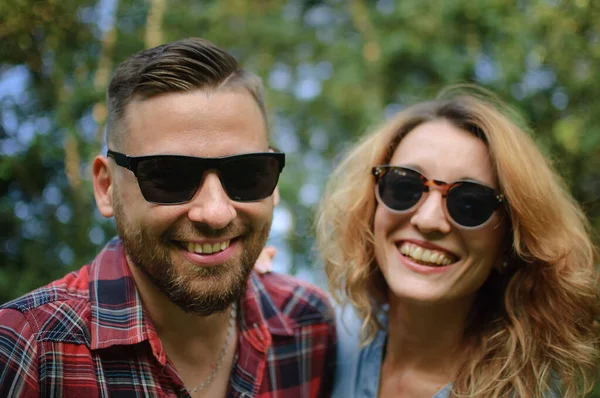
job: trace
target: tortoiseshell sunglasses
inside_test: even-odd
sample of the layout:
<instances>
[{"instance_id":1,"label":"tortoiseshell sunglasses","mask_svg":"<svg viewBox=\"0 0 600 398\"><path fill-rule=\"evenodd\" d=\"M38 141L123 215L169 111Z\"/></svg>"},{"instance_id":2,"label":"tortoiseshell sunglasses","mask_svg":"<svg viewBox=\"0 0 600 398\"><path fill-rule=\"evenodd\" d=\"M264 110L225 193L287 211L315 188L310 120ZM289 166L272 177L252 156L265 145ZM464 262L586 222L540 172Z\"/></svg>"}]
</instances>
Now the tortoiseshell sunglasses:
<instances>
[{"instance_id":1,"label":"tortoiseshell sunglasses","mask_svg":"<svg viewBox=\"0 0 600 398\"><path fill-rule=\"evenodd\" d=\"M400 213L406 213L414 209L424 198L424 193L429 192L430 188L435 187L440 190L445 201L445 211L450 220L459 227L466 228L476 228L481 226L489 220L494 212L504 201L504 196L490 187L471 181L461 180L450 183L437 180L430 180L417 171L406 167L386 165L380 165L372 168L372 173L375 177L376 183L375 192L378 202L393 212Z\"/></svg>"}]
</instances>

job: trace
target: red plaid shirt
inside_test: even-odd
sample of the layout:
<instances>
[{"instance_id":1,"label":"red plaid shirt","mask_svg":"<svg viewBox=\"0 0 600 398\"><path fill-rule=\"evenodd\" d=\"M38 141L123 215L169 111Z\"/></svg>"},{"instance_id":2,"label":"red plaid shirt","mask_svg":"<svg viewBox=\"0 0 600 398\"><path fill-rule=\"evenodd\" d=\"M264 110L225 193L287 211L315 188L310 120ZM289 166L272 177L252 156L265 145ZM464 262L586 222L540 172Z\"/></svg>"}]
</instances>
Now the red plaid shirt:
<instances>
[{"instance_id":1,"label":"red plaid shirt","mask_svg":"<svg viewBox=\"0 0 600 398\"><path fill-rule=\"evenodd\" d=\"M0 307L0 397L174 397L189 396L175 368L167 357L159 338L143 307L119 240L115 239L102 250L93 262L59 280ZM240 329L237 353L230 377L227 397L313 397L330 395L335 359L335 330L333 313L324 293L312 286L288 276L271 273L260 276L254 273L249 280L246 292L240 303Z\"/></svg>"}]
</instances>

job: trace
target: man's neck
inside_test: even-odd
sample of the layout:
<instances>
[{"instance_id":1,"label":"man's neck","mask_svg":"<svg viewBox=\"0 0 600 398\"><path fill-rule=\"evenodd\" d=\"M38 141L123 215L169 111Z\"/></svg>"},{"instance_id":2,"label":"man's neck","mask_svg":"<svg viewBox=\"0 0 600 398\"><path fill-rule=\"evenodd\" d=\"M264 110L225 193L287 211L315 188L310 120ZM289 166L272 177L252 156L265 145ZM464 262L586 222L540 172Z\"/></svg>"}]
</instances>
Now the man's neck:
<instances>
[{"instance_id":1,"label":"man's neck","mask_svg":"<svg viewBox=\"0 0 600 398\"><path fill-rule=\"evenodd\" d=\"M128 261L129 267L132 273L145 309L151 319L159 337L169 355L180 354L197 358L212 358L211 353L223 346L223 338L226 334L229 326L231 307L225 311L204 316L187 313L178 306L170 301L166 295L158 289L154 285L140 269Z\"/></svg>"},{"instance_id":2,"label":"man's neck","mask_svg":"<svg viewBox=\"0 0 600 398\"><path fill-rule=\"evenodd\" d=\"M152 320L167 356L177 371L183 383L190 392L195 388L205 384L207 386L191 395L224 397L228 388L230 372L233 364L237 343L238 333L235 318L232 323L233 310L232 306L223 312L202 316L187 313L169 300L166 295L156 288L146 275L128 261L128 265L131 270L145 309ZM213 374L215 367L217 371Z\"/></svg>"}]
</instances>

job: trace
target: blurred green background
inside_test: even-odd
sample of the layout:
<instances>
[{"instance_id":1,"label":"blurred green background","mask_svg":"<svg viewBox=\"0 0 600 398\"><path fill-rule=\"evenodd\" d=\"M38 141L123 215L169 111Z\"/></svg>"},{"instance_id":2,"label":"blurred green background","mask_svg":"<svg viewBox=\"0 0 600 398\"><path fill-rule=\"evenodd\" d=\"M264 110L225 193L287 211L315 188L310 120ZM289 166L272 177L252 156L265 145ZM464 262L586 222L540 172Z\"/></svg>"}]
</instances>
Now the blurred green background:
<instances>
[{"instance_id":1,"label":"blurred green background","mask_svg":"<svg viewBox=\"0 0 600 398\"><path fill-rule=\"evenodd\" d=\"M520 110L536 132L536 137L584 208L597 232L600 227L600 2L589 0L456 0L450 1L400 0L356 1L276 0L149 0L2 0L0 10L0 302L7 301L87 263L115 231L113 221L103 219L95 209L90 182L90 160L103 150L103 125L106 114L104 95L113 67L129 55L147 47L190 36L202 36L231 51L245 67L264 78L274 143L288 154L288 162L281 181L282 203L278 206L270 242L279 248L275 268L323 284L322 276L313 271L315 260L311 227L314 209L336 157L363 132L410 103L431 97L446 84L474 82L489 88Z\"/></svg>"}]
</instances>

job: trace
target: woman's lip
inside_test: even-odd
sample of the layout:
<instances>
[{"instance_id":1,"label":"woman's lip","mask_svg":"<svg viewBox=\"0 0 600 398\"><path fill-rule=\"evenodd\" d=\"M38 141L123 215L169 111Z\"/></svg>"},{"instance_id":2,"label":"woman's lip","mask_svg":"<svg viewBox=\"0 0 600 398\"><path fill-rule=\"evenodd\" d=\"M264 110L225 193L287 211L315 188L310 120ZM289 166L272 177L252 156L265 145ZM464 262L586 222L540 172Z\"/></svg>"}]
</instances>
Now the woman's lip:
<instances>
[{"instance_id":1,"label":"woman's lip","mask_svg":"<svg viewBox=\"0 0 600 398\"><path fill-rule=\"evenodd\" d=\"M427 249L443 252L455 259L455 262L459 260L460 256L444 248L430 242L412 239L404 239L394 242L398 248L405 242L413 244L421 247Z\"/></svg>"},{"instance_id":2,"label":"woman's lip","mask_svg":"<svg viewBox=\"0 0 600 398\"><path fill-rule=\"evenodd\" d=\"M402 264L407 268L412 271L420 274L424 274L428 275L433 274L440 274L445 272L452 268L457 262L447 265L443 266L428 266L420 264L411 260L410 258L403 255L398 251L398 255Z\"/></svg>"}]
</instances>

